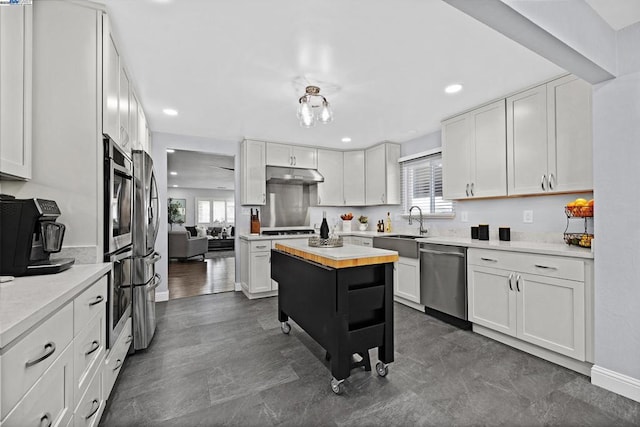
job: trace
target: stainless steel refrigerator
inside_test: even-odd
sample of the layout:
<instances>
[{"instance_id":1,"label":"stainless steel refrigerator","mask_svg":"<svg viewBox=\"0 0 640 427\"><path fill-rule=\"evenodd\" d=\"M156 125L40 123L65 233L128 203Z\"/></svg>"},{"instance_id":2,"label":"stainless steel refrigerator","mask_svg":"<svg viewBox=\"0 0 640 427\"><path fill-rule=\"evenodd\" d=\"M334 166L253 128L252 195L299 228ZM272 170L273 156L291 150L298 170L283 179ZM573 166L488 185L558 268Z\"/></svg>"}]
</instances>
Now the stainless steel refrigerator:
<instances>
[{"instance_id":1,"label":"stainless steel refrigerator","mask_svg":"<svg viewBox=\"0 0 640 427\"><path fill-rule=\"evenodd\" d=\"M134 150L132 154L134 167L133 233L132 240L133 247L132 266L132 310L133 346L134 350L146 349L152 340L156 326L155 289L161 284L161 276L155 272L155 263L162 257L154 250L158 231L160 213L157 186L151 157L143 150Z\"/></svg>"}]
</instances>

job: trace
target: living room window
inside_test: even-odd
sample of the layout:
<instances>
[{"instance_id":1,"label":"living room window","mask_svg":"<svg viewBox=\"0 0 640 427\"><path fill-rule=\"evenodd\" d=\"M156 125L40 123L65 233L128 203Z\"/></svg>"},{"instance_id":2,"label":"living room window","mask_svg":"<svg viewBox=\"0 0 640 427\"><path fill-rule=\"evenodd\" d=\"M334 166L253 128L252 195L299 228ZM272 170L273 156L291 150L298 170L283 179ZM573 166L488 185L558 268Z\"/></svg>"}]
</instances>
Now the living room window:
<instances>
[{"instance_id":1,"label":"living room window","mask_svg":"<svg viewBox=\"0 0 640 427\"><path fill-rule=\"evenodd\" d=\"M197 214L196 223L204 225L223 224L234 224L234 203L235 202L210 198L196 198L196 212Z\"/></svg>"}]
</instances>

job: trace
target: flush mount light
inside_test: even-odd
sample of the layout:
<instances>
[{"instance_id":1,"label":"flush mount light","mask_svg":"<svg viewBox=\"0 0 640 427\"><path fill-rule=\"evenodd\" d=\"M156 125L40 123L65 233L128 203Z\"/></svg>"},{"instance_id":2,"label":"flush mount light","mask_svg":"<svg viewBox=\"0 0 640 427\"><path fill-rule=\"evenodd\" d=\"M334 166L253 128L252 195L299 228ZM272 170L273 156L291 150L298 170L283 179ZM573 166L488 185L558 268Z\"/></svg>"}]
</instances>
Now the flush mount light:
<instances>
[{"instance_id":1,"label":"flush mount light","mask_svg":"<svg viewBox=\"0 0 640 427\"><path fill-rule=\"evenodd\" d=\"M170 175L174 175L174 176L178 174L176 171L172 171L171 170Z\"/></svg>"},{"instance_id":2,"label":"flush mount light","mask_svg":"<svg viewBox=\"0 0 640 427\"><path fill-rule=\"evenodd\" d=\"M340 140L344 143L346 143L351 142L351 138L349 137L344 137Z\"/></svg>"},{"instance_id":3,"label":"flush mount light","mask_svg":"<svg viewBox=\"0 0 640 427\"><path fill-rule=\"evenodd\" d=\"M319 121L324 124L330 123L333 119L333 113L327 100L324 96L320 95L320 88L316 86L307 86L305 90L306 94L299 98L299 105L297 115L300 121L300 125L305 128L309 128L315 126L316 122ZM317 112L313 112L315 108Z\"/></svg>"},{"instance_id":4,"label":"flush mount light","mask_svg":"<svg viewBox=\"0 0 640 427\"><path fill-rule=\"evenodd\" d=\"M172 116L176 116L178 115L178 111L174 109L168 108L166 108L162 110L165 115Z\"/></svg>"},{"instance_id":5,"label":"flush mount light","mask_svg":"<svg viewBox=\"0 0 640 427\"><path fill-rule=\"evenodd\" d=\"M173 149L167 149L166 152L169 153L175 153L175 150Z\"/></svg>"},{"instance_id":6,"label":"flush mount light","mask_svg":"<svg viewBox=\"0 0 640 427\"><path fill-rule=\"evenodd\" d=\"M450 85L445 88L445 92L449 94L453 94L458 92L462 90L463 86L461 84L455 83L457 84L452 84Z\"/></svg>"}]
</instances>

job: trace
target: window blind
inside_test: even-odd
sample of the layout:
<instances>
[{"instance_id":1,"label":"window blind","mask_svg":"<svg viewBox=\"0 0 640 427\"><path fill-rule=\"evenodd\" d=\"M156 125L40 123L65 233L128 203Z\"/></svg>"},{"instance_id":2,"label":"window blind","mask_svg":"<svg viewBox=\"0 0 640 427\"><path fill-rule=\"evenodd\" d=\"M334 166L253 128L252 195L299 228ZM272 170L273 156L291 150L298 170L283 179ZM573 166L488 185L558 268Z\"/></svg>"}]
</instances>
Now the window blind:
<instances>
[{"instance_id":1,"label":"window blind","mask_svg":"<svg viewBox=\"0 0 640 427\"><path fill-rule=\"evenodd\" d=\"M424 214L454 214L454 206L453 202L443 198L442 193L442 157L440 153L430 155L409 160L401 163L401 202L404 214L408 214L411 206L419 206Z\"/></svg>"},{"instance_id":2,"label":"window blind","mask_svg":"<svg viewBox=\"0 0 640 427\"><path fill-rule=\"evenodd\" d=\"M201 224L206 222L207 224L211 222L211 202L208 200L197 200L197 223Z\"/></svg>"}]
</instances>

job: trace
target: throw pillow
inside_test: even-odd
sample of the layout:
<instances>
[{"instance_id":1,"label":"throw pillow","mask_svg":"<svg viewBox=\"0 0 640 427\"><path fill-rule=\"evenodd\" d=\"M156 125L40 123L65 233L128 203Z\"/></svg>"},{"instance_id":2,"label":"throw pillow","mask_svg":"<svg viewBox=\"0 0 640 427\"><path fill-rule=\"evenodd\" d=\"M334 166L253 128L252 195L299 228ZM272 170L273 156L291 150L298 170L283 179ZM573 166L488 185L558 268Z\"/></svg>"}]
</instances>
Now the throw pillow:
<instances>
[{"instance_id":1,"label":"throw pillow","mask_svg":"<svg viewBox=\"0 0 640 427\"><path fill-rule=\"evenodd\" d=\"M206 228L202 226L196 226L197 236L198 237L205 237L207 236L206 232Z\"/></svg>"},{"instance_id":2,"label":"throw pillow","mask_svg":"<svg viewBox=\"0 0 640 427\"><path fill-rule=\"evenodd\" d=\"M191 237L196 237L197 235L197 231L196 226L185 226L185 229L190 232Z\"/></svg>"}]
</instances>

